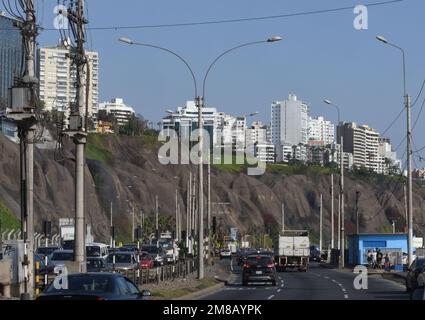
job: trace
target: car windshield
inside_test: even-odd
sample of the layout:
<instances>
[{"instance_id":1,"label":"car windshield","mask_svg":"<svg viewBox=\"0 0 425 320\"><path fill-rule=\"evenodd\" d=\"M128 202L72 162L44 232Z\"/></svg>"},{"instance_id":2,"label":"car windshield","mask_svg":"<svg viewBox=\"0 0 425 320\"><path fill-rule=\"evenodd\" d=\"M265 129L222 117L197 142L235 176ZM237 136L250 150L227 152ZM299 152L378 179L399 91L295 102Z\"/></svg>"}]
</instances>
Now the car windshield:
<instances>
[{"instance_id":1,"label":"car windshield","mask_svg":"<svg viewBox=\"0 0 425 320\"><path fill-rule=\"evenodd\" d=\"M71 252L65 252L62 251L58 252L54 252L52 256L51 260L58 261L72 261L74 257L74 254Z\"/></svg>"},{"instance_id":2,"label":"car windshield","mask_svg":"<svg viewBox=\"0 0 425 320\"><path fill-rule=\"evenodd\" d=\"M37 249L37 253L45 255L48 255L52 253L53 251L58 250L58 248L44 247L40 247Z\"/></svg>"},{"instance_id":3,"label":"car windshield","mask_svg":"<svg viewBox=\"0 0 425 320\"><path fill-rule=\"evenodd\" d=\"M100 255L100 247L94 246L88 246L87 245L86 250L87 257L99 257Z\"/></svg>"},{"instance_id":4,"label":"car windshield","mask_svg":"<svg viewBox=\"0 0 425 320\"><path fill-rule=\"evenodd\" d=\"M147 252L151 254L155 254L159 252L159 248L158 248L155 246L145 246L147 247L143 247L142 250Z\"/></svg>"},{"instance_id":5,"label":"car windshield","mask_svg":"<svg viewBox=\"0 0 425 320\"><path fill-rule=\"evenodd\" d=\"M94 276L90 275L72 275L68 277L68 289L55 288L58 287L52 284L48 288L46 293L61 293L68 292L91 293L110 292L111 288L110 284L111 280L110 276L98 275Z\"/></svg>"},{"instance_id":6,"label":"car windshield","mask_svg":"<svg viewBox=\"0 0 425 320\"><path fill-rule=\"evenodd\" d=\"M251 256L247 257L247 263L250 265L265 265L270 264L272 263L272 259L270 257L264 256Z\"/></svg>"},{"instance_id":7,"label":"car windshield","mask_svg":"<svg viewBox=\"0 0 425 320\"><path fill-rule=\"evenodd\" d=\"M115 254L115 264L116 263L130 263L132 262L131 255L127 254L120 254L119 253ZM108 255L108 263L113 263L113 257L114 255L110 255L109 257Z\"/></svg>"}]
</instances>

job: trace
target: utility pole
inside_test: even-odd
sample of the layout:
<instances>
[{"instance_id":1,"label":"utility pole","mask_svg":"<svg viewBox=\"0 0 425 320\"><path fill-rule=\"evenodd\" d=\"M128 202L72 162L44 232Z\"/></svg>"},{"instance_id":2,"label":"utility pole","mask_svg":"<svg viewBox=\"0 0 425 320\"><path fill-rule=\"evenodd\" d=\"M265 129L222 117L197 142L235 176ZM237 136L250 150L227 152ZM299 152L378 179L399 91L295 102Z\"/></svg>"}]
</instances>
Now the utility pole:
<instances>
[{"instance_id":1,"label":"utility pole","mask_svg":"<svg viewBox=\"0 0 425 320\"><path fill-rule=\"evenodd\" d=\"M155 201L156 212L155 210L156 218L156 232L157 248L159 248L159 210L158 197L156 194Z\"/></svg>"},{"instance_id":2,"label":"utility pole","mask_svg":"<svg viewBox=\"0 0 425 320\"><path fill-rule=\"evenodd\" d=\"M135 241L135 216L134 207L132 203L132 243L136 242Z\"/></svg>"},{"instance_id":3,"label":"utility pole","mask_svg":"<svg viewBox=\"0 0 425 320\"><path fill-rule=\"evenodd\" d=\"M408 200L407 206L408 210L407 209L408 215L408 265L410 266L413 262L413 204L412 195L413 191L412 182L412 139L411 116L411 98L406 92L405 97L405 102L407 113L407 159L408 181L408 186L407 190Z\"/></svg>"},{"instance_id":4,"label":"utility pole","mask_svg":"<svg viewBox=\"0 0 425 320\"><path fill-rule=\"evenodd\" d=\"M178 190L176 187L175 196L175 239L177 242L179 237L178 234Z\"/></svg>"},{"instance_id":5,"label":"utility pole","mask_svg":"<svg viewBox=\"0 0 425 320\"><path fill-rule=\"evenodd\" d=\"M341 250L341 231L340 233L341 227L341 196L339 193L338 198L338 231L338 250Z\"/></svg>"},{"instance_id":6,"label":"utility pole","mask_svg":"<svg viewBox=\"0 0 425 320\"><path fill-rule=\"evenodd\" d=\"M319 251L322 252L323 242L323 196L324 195L320 194L320 232L319 247Z\"/></svg>"},{"instance_id":7,"label":"utility pole","mask_svg":"<svg viewBox=\"0 0 425 320\"><path fill-rule=\"evenodd\" d=\"M360 191L356 191L356 200L355 205L356 221L356 232L358 236L360 234L359 229L359 219L358 204L360 193Z\"/></svg>"},{"instance_id":8,"label":"utility pole","mask_svg":"<svg viewBox=\"0 0 425 320\"><path fill-rule=\"evenodd\" d=\"M340 267L343 268L345 267L345 216L344 203L345 201L344 186L344 137L341 133L341 147L340 172L341 176L340 181L340 193L341 201L340 199L341 215L341 227L340 231L341 235L340 237L341 247L341 262Z\"/></svg>"},{"instance_id":9,"label":"utility pole","mask_svg":"<svg viewBox=\"0 0 425 320\"><path fill-rule=\"evenodd\" d=\"M191 254L191 247L189 243L190 239L191 221L190 222L191 212L191 186L192 174L193 173L189 172L189 178L187 192L187 196L186 215L186 247L188 250L188 254Z\"/></svg>"},{"instance_id":10,"label":"utility pole","mask_svg":"<svg viewBox=\"0 0 425 320\"><path fill-rule=\"evenodd\" d=\"M16 122L18 129L18 134L20 142L20 174L21 188L20 192L21 208L21 235L24 245L24 258L22 262L24 282L24 291L20 292L22 300L29 300L34 294L35 283L34 278L34 211L33 203L34 183L34 160L33 156L36 139L36 107L38 102L36 91L38 80L35 76L35 65L34 61L35 53L35 45L38 34L35 12L34 0L23 0L16 4L16 14L22 17L16 24L20 28L23 42L25 63L23 64L24 70L22 78L17 79L15 83L9 90L11 100L9 104L6 117Z\"/></svg>"},{"instance_id":11,"label":"utility pole","mask_svg":"<svg viewBox=\"0 0 425 320\"><path fill-rule=\"evenodd\" d=\"M405 231L406 234L408 230L408 213L407 198L406 185L404 182L403 186L404 196L405 215L405 227L404 229Z\"/></svg>"},{"instance_id":12,"label":"utility pole","mask_svg":"<svg viewBox=\"0 0 425 320\"><path fill-rule=\"evenodd\" d=\"M331 249L334 249L334 228L335 230L334 221L334 176L335 175L331 174L331 213Z\"/></svg>"},{"instance_id":13,"label":"utility pole","mask_svg":"<svg viewBox=\"0 0 425 320\"><path fill-rule=\"evenodd\" d=\"M113 227L113 203L111 200L110 205L110 246L112 249L113 245L113 236L114 232Z\"/></svg>"},{"instance_id":14,"label":"utility pole","mask_svg":"<svg viewBox=\"0 0 425 320\"><path fill-rule=\"evenodd\" d=\"M143 244L144 228L144 216L143 209L140 209L140 217L141 229L141 233L140 238L141 236L142 244Z\"/></svg>"},{"instance_id":15,"label":"utility pole","mask_svg":"<svg viewBox=\"0 0 425 320\"><path fill-rule=\"evenodd\" d=\"M203 228L204 212L204 203L203 180L203 157L204 159L203 150L203 124L202 113L204 101L204 96L197 96L198 116L199 142L199 153L200 157L199 162L198 185L199 186L198 197L198 259L197 278L200 280L204 278L204 232Z\"/></svg>"},{"instance_id":16,"label":"utility pole","mask_svg":"<svg viewBox=\"0 0 425 320\"><path fill-rule=\"evenodd\" d=\"M208 181L207 202L207 228L208 248L208 256L210 260L212 256L212 243L211 222L211 152L209 152L208 157L208 164L207 168L208 176Z\"/></svg>"},{"instance_id":17,"label":"utility pole","mask_svg":"<svg viewBox=\"0 0 425 320\"><path fill-rule=\"evenodd\" d=\"M84 130L85 126L82 115L85 109L85 87L84 83L85 79L85 67L87 63L84 46L85 40L85 26L88 22L84 17L84 0L78 0L76 3L72 1L67 15L69 22L72 24L76 34L75 37L76 47L72 47L70 53L71 60L76 67L76 91L77 91L75 103L71 104L71 113L69 119L69 129L65 133L73 138L76 150L75 169L75 234L74 261L79 264L80 272L86 272L85 255L85 231L84 179L85 157L85 149L87 134Z\"/></svg>"},{"instance_id":18,"label":"utility pole","mask_svg":"<svg viewBox=\"0 0 425 320\"><path fill-rule=\"evenodd\" d=\"M283 201L281 206L282 220L282 235L284 235L285 229L285 205Z\"/></svg>"}]
</instances>

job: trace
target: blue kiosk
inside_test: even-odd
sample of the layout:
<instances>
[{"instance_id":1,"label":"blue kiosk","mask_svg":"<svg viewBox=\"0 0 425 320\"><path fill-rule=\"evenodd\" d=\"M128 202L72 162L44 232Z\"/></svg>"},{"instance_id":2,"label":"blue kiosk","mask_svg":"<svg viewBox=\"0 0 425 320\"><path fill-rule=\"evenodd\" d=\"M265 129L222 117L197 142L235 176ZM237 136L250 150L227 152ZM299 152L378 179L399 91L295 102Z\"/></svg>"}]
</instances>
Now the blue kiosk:
<instances>
[{"instance_id":1,"label":"blue kiosk","mask_svg":"<svg viewBox=\"0 0 425 320\"><path fill-rule=\"evenodd\" d=\"M396 234L358 234L348 236L348 263L351 265L367 265L367 254L369 250L374 250L379 249L384 255L388 254L390 257L391 264L395 270L403 271L403 253L407 251L408 235L403 233L398 233Z\"/></svg>"}]
</instances>

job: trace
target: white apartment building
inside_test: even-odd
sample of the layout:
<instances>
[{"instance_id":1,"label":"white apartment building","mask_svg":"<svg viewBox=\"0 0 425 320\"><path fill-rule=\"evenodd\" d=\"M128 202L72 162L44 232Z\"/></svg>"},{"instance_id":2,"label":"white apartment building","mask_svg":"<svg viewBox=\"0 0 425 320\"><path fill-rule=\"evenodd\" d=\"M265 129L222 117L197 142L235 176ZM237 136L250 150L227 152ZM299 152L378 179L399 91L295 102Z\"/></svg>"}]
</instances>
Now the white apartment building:
<instances>
[{"instance_id":1,"label":"white apartment building","mask_svg":"<svg viewBox=\"0 0 425 320\"><path fill-rule=\"evenodd\" d=\"M398 165L399 161L396 159L396 155L392 150L389 140L383 139L380 138L380 134L373 129L366 125L360 126L353 122L349 123L343 123L338 126L338 143L342 135L344 139L344 153L351 153L353 157L353 166L359 168L364 167L377 173L384 174L389 174L389 166Z\"/></svg>"},{"instance_id":2,"label":"white apartment building","mask_svg":"<svg viewBox=\"0 0 425 320\"><path fill-rule=\"evenodd\" d=\"M272 143L275 145L277 162L285 160L289 147L291 150L294 145L300 151L292 154L300 158L299 160L305 161L307 156L305 145L307 145L308 139L308 115L309 109L307 104L297 99L296 95L290 93L288 100L273 102L271 108L271 135Z\"/></svg>"},{"instance_id":3,"label":"white apartment building","mask_svg":"<svg viewBox=\"0 0 425 320\"><path fill-rule=\"evenodd\" d=\"M309 117L308 128L308 140L321 141L326 145L330 145L334 143L335 133L335 127L330 121L326 121L323 117L320 116L316 118Z\"/></svg>"},{"instance_id":4,"label":"white apartment building","mask_svg":"<svg viewBox=\"0 0 425 320\"><path fill-rule=\"evenodd\" d=\"M246 130L246 139L245 137L246 144L246 148L247 152L255 157L260 161L267 163L275 163L275 146L271 143L269 133L269 126L264 125L260 122L256 121Z\"/></svg>"},{"instance_id":5,"label":"white apartment building","mask_svg":"<svg viewBox=\"0 0 425 320\"><path fill-rule=\"evenodd\" d=\"M172 132L176 132L180 138L189 140L191 132L198 128L198 109L194 101L187 101L184 107L178 107L176 111L172 112L167 116L162 119L162 129L165 131L170 130L168 134ZM232 136L229 132L225 138L217 134L217 129L218 125L223 125L226 123L225 118L230 122L230 118L226 118L224 114L219 114L216 108L212 108L204 107L202 110L202 114L204 129L208 131L212 140L210 141L210 145L219 143L222 139L227 139L231 144Z\"/></svg>"},{"instance_id":6,"label":"white apartment building","mask_svg":"<svg viewBox=\"0 0 425 320\"><path fill-rule=\"evenodd\" d=\"M76 70L69 57L70 50L63 44L59 44L58 46L41 48L38 51L38 66L37 70L40 83L39 88L39 95L40 99L44 104L44 109L48 111L56 110L69 115L71 104L75 102L76 98ZM87 60L88 62L85 72L85 81L88 82L88 115L95 119L98 111L99 93L99 57L98 52L86 51ZM82 115L86 115L86 107L79 111Z\"/></svg>"},{"instance_id":7,"label":"white apartment building","mask_svg":"<svg viewBox=\"0 0 425 320\"><path fill-rule=\"evenodd\" d=\"M99 111L106 111L107 114L111 114L114 115L115 119L116 119L119 126L122 126L128 123L128 121L129 117L130 117L136 113L132 107L125 104L123 99L121 98L115 98L108 102L104 102L99 104Z\"/></svg>"}]
</instances>

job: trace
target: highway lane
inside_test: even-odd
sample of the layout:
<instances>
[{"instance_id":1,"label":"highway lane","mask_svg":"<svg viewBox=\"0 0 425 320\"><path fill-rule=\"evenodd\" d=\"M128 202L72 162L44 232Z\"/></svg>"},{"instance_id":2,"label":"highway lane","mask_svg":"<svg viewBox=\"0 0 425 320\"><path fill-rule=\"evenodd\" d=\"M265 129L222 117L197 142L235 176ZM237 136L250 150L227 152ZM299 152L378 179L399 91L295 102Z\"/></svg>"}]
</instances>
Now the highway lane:
<instances>
[{"instance_id":1,"label":"highway lane","mask_svg":"<svg viewBox=\"0 0 425 320\"><path fill-rule=\"evenodd\" d=\"M278 273L278 281L276 287L269 284L261 284L242 287L241 268L228 262L235 279L220 291L202 298L206 300L405 300L409 298L404 286L392 281L383 279L380 275L371 275L368 279L368 290L356 290L354 287L354 280L357 275L333 269L322 268L317 264L311 264L307 272L288 271L283 273Z\"/></svg>"}]
</instances>

